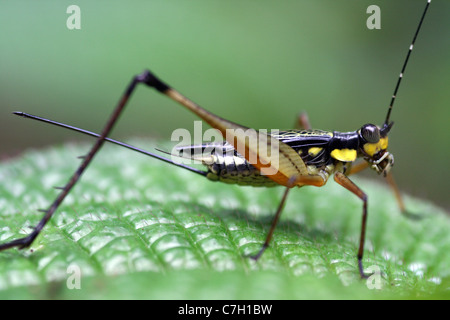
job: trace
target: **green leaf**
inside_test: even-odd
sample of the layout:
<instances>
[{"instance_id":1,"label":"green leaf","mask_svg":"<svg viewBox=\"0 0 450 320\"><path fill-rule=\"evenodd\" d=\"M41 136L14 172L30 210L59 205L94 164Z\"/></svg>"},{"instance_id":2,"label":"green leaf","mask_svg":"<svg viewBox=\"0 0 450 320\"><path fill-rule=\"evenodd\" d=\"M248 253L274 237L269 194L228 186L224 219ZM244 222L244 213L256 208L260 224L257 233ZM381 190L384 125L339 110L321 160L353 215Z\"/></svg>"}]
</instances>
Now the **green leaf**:
<instances>
[{"instance_id":1,"label":"green leaf","mask_svg":"<svg viewBox=\"0 0 450 320\"><path fill-rule=\"evenodd\" d=\"M105 146L40 235L29 249L0 252L0 298L93 298L206 299L332 299L449 298L450 260L449 216L441 209L421 200L405 197L407 207L425 217L418 222L402 217L387 185L355 177L354 181L369 195L369 215L364 265L366 269L381 271L381 275L367 281L359 279L356 257L360 230L362 202L353 195L332 181L322 188L306 187L291 192L270 247L257 262L244 256L258 251L270 227L272 217L284 188L261 188L241 187L212 182L202 177L114 146ZM64 185L79 163L75 157L87 153L90 145L68 144L61 147L26 152L22 157L0 164L0 242L4 242L25 236L43 215L36 209L48 207L59 191L51 187ZM155 145L154 141L134 140L134 144L151 150ZM74 288L79 270L81 289Z\"/></svg>"}]
</instances>

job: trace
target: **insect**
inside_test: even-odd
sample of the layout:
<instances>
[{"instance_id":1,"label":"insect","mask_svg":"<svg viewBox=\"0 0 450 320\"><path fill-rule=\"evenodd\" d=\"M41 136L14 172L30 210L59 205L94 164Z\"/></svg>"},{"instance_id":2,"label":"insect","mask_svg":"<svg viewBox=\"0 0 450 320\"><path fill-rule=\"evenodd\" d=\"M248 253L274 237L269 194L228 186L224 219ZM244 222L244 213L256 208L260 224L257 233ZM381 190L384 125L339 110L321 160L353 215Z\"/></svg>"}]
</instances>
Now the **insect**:
<instances>
[{"instance_id":1,"label":"insect","mask_svg":"<svg viewBox=\"0 0 450 320\"><path fill-rule=\"evenodd\" d=\"M274 186L278 185L286 187L264 243L259 251L251 257L257 261L269 245L289 192L294 187L300 187L309 185L319 187L324 186L332 174L336 182L357 196L363 202L361 229L357 259L359 273L362 278L366 277L362 263L368 214L367 205L367 196L348 176L369 168L386 177L392 186L402 212L407 213L390 171L394 163L394 156L388 150L388 135L393 125L390 119L397 93L418 34L420 30L431 0L428 0L404 62L390 102L384 123L380 126L365 124L353 132L313 130L304 114L299 120L300 129L287 130L269 134L262 130L254 130L219 117L198 105L161 80L153 73L147 70L133 78L112 113L102 132L98 134L43 118L16 111L17 115L49 123L97 137L96 141L75 172L48 209L42 210L44 215L32 232L25 237L0 244L0 251L15 247L22 249L31 245L83 174L105 141L112 142L199 174L211 180L253 186ZM207 170L200 170L174 161L167 157L136 148L108 137L131 96L139 84L143 84L156 90L188 109L221 133L226 142L181 147L176 150L175 156L186 157L201 162ZM354 164L359 158L363 161Z\"/></svg>"}]
</instances>

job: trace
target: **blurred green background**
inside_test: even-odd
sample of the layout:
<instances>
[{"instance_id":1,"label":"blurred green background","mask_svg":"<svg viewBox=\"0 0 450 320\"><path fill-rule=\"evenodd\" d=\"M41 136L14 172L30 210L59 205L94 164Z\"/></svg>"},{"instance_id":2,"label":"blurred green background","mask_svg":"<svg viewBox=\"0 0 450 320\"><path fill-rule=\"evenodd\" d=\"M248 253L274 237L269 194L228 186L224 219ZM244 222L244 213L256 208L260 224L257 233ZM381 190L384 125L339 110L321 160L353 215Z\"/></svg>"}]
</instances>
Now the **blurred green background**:
<instances>
[{"instance_id":1,"label":"blurred green background","mask_svg":"<svg viewBox=\"0 0 450 320\"><path fill-rule=\"evenodd\" d=\"M148 68L170 84L206 108L228 119L256 128L291 128L299 111L306 110L314 127L328 130L351 131L368 122L382 123L407 50L425 4L425 0L369 1L356 0L352 1L321 0L309 1L214 1L204 0L182 1L4 1L0 2L0 158L7 159L25 150L85 138L71 132L15 117L10 112L18 110L46 117L99 132L132 76ZM450 39L449 34L450 2L435 0L432 4L405 75L392 116L396 124L390 134L390 150L395 156L394 174L402 191L430 200L450 209L448 162L449 155L448 130L450 93L447 89L450 77ZM169 141L172 130L182 127L193 128L193 116L156 92L141 88L134 95L130 105L114 132L114 136L123 139L134 136L154 137ZM367 7L373 3L381 7L382 30L367 30ZM75 3L81 8L81 30L68 30L66 8ZM150 142L145 148L152 149Z\"/></svg>"}]
</instances>

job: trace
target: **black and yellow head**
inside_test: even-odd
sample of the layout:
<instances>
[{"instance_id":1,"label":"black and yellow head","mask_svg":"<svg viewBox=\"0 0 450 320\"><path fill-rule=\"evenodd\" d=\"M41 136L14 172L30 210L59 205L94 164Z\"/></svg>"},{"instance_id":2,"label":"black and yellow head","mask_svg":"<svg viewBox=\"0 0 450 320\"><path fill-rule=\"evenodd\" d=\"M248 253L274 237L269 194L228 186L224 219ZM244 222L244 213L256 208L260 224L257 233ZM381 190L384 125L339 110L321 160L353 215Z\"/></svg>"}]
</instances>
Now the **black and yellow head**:
<instances>
[{"instance_id":1,"label":"black and yellow head","mask_svg":"<svg viewBox=\"0 0 450 320\"><path fill-rule=\"evenodd\" d=\"M393 125L393 121L389 124L384 124L382 128L372 124L364 124L358 132L360 143L360 151L363 155L364 159L370 163L372 168L380 174L382 173L386 175L394 163L394 156L387 151L388 145L388 134Z\"/></svg>"}]
</instances>

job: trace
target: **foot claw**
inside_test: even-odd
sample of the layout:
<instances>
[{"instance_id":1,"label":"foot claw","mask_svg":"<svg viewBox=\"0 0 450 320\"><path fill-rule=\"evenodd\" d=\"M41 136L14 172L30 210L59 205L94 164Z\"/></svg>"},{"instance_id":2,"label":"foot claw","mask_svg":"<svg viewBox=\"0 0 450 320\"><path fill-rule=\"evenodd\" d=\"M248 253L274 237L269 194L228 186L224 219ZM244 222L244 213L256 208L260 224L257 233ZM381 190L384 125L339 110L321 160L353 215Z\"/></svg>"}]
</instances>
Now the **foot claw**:
<instances>
[{"instance_id":1,"label":"foot claw","mask_svg":"<svg viewBox=\"0 0 450 320\"><path fill-rule=\"evenodd\" d=\"M262 255L265 250L268 246L269 245L264 244L261 249L260 249L258 253L254 254L244 255L244 257L249 258L250 258L255 261L259 260L259 259Z\"/></svg>"}]
</instances>

